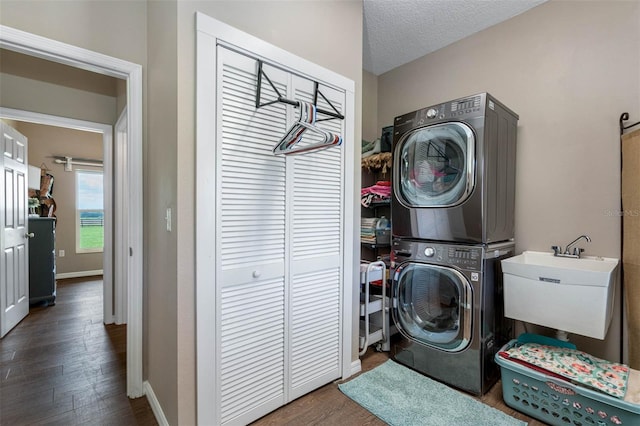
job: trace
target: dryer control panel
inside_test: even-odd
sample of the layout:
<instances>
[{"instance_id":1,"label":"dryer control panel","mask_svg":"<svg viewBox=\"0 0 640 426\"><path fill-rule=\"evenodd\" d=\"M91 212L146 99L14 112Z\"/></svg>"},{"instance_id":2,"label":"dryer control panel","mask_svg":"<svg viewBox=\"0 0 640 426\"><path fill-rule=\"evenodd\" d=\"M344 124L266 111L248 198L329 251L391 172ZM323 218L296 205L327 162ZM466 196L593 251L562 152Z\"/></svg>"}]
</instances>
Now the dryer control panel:
<instances>
[{"instance_id":1,"label":"dryer control panel","mask_svg":"<svg viewBox=\"0 0 640 426\"><path fill-rule=\"evenodd\" d=\"M457 120L474 117L483 114L485 105L486 93L479 94L445 103L435 105L427 107L396 117L394 121L394 144L400 136L409 130L432 124L436 122L454 119Z\"/></svg>"}]
</instances>

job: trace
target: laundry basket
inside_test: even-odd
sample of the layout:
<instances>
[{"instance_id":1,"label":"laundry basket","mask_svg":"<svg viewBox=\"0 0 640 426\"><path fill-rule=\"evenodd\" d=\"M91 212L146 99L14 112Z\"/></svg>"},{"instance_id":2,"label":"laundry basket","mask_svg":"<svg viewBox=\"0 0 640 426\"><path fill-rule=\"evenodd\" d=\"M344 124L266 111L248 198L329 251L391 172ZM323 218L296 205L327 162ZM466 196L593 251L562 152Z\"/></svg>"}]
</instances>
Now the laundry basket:
<instances>
[{"instance_id":1,"label":"laundry basket","mask_svg":"<svg viewBox=\"0 0 640 426\"><path fill-rule=\"evenodd\" d=\"M551 425L561 426L570 425L577 426L640 425L640 405L629 403L602 393L552 377L504 358L497 353L495 357L496 362L501 368L502 388L504 401L507 405L534 418L541 420ZM519 344L515 339L505 345L500 351L505 351Z\"/></svg>"}]
</instances>

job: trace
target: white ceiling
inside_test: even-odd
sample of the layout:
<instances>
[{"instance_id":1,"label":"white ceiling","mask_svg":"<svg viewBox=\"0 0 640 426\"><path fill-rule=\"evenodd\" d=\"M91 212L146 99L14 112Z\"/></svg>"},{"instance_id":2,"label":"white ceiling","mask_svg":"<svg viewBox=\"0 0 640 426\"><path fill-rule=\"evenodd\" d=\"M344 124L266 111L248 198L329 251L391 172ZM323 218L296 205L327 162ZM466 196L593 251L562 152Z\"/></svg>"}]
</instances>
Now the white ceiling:
<instances>
[{"instance_id":1,"label":"white ceiling","mask_svg":"<svg viewBox=\"0 0 640 426\"><path fill-rule=\"evenodd\" d=\"M547 0L364 0L363 68L368 72L379 75L487 28L524 12Z\"/></svg>"}]
</instances>

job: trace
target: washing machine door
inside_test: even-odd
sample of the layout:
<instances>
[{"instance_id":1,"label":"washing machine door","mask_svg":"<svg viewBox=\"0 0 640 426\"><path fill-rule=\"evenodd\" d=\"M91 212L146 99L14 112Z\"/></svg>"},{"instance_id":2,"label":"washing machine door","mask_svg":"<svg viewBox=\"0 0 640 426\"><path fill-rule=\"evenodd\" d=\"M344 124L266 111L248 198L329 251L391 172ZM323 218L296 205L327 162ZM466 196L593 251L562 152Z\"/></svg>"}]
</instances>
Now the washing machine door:
<instances>
[{"instance_id":1,"label":"washing machine door","mask_svg":"<svg viewBox=\"0 0 640 426\"><path fill-rule=\"evenodd\" d=\"M463 122L449 122L415 129L406 133L397 144L394 157L395 167L394 191L399 202L408 207L450 207L464 202L472 193L475 182L475 137L471 128Z\"/></svg>"},{"instance_id":2,"label":"washing machine door","mask_svg":"<svg viewBox=\"0 0 640 426\"><path fill-rule=\"evenodd\" d=\"M422 344L451 352L463 351L470 343L471 339L473 296L472 288L468 280L457 269L415 262L406 262L397 268L394 275L393 292L396 302L393 312L393 317L397 328L405 337Z\"/></svg>"}]
</instances>

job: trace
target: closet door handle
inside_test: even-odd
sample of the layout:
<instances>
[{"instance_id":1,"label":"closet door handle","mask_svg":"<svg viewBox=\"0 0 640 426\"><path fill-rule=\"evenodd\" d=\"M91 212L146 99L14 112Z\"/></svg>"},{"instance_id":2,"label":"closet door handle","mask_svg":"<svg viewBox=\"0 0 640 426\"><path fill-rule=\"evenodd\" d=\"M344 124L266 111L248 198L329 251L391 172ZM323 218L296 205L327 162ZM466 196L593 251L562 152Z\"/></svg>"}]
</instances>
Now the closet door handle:
<instances>
[{"instance_id":1,"label":"closet door handle","mask_svg":"<svg viewBox=\"0 0 640 426\"><path fill-rule=\"evenodd\" d=\"M32 232L30 233L25 233L24 236L26 238L34 238L35 236L36 235Z\"/></svg>"},{"instance_id":2,"label":"closet door handle","mask_svg":"<svg viewBox=\"0 0 640 426\"><path fill-rule=\"evenodd\" d=\"M260 277L261 273L260 271L256 270L254 271L253 271L252 275L255 279L256 278Z\"/></svg>"}]
</instances>

